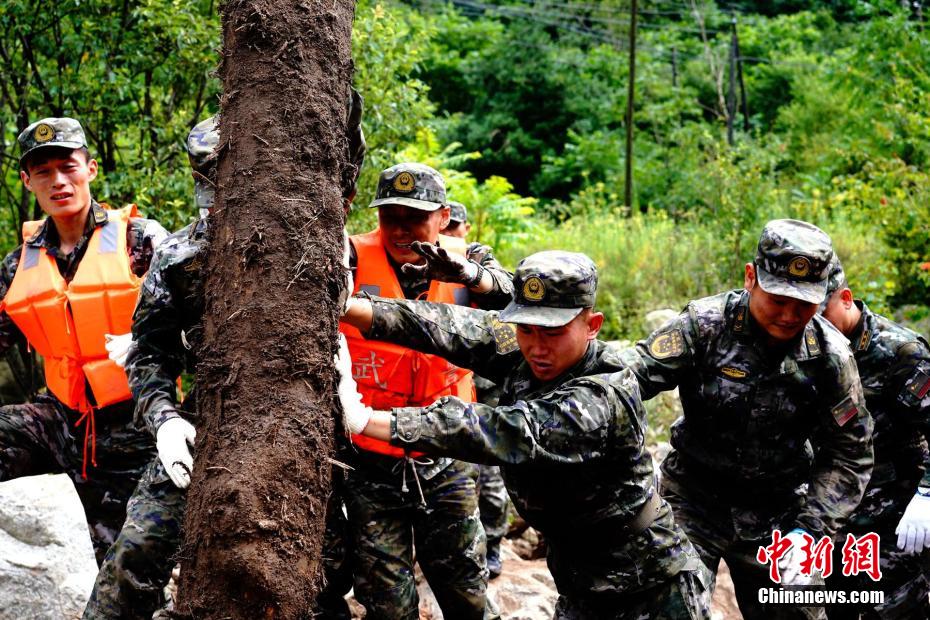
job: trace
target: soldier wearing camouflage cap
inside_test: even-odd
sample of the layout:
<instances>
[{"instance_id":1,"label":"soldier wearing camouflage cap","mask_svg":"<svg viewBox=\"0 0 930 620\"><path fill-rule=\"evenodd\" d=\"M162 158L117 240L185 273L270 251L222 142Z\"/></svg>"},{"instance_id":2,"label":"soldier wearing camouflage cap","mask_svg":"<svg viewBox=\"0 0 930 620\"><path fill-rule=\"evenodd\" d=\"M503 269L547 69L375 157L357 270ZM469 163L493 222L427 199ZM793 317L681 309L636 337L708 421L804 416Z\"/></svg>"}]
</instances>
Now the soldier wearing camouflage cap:
<instances>
[{"instance_id":1,"label":"soldier wearing camouflage cap","mask_svg":"<svg viewBox=\"0 0 930 620\"><path fill-rule=\"evenodd\" d=\"M417 614L417 597L412 562L414 541L419 563L447 618L484 618L487 580L484 533L477 515L477 498L471 465L446 459L424 462L409 453L357 435L351 438L357 449L346 450L339 458L353 466L347 477L346 499L349 521L356 547L355 593L371 619L409 617ZM366 234L351 236L349 264L354 273L354 292L364 291L398 299L424 299L451 304L474 304L488 308L501 308L510 300L511 276L499 265L487 247L439 234L450 220L444 180L437 170L419 163L401 163L382 171L371 207L378 209L379 227ZM365 401L371 404L415 405L428 403L447 394L473 400L475 392L471 373L433 356L426 356L403 347L372 342L350 326L342 326Z\"/></svg>"},{"instance_id":2,"label":"soldier wearing camouflage cap","mask_svg":"<svg viewBox=\"0 0 930 620\"><path fill-rule=\"evenodd\" d=\"M468 219L466 207L461 202L449 201L448 203L450 210L449 224L446 228L442 230L442 234L455 237L466 238L471 229L471 225Z\"/></svg>"},{"instance_id":3,"label":"soldier wearing camouflage cap","mask_svg":"<svg viewBox=\"0 0 930 620\"><path fill-rule=\"evenodd\" d=\"M24 340L43 357L48 393L38 395L32 403L0 407L0 480L43 473L67 473L74 483L84 509L97 560L101 560L125 520L126 503L155 451L150 438L132 425L134 404L125 372L107 356L115 338L126 342L141 276L145 275L155 247L167 233L157 222L140 217L134 204L115 210L94 200L90 187L97 175L97 162L90 157L81 123L72 118L44 118L29 125L19 135L21 179L47 218L22 224L23 243L5 257L0 268L0 353ZM83 295L75 295L70 285L79 281Z\"/></svg>"},{"instance_id":4,"label":"soldier wearing camouflage cap","mask_svg":"<svg viewBox=\"0 0 930 620\"><path fill-rule=\"evenodd\" d=\"M841 566L841 544L850 533L857 538L872 532L878 533L883 542L880 555L881 580L877 583L864 576L845 577L837 569L827 581L828 589L849 591L878 590L884 591L884 602L879 605L837 605L827 609L829 619L869 617L894 618L930 618L930 582L928 578L930 538L930 456L927 445L930 434L930 349L924 337L869 309L863 301L855 299L839 259L834 258L828 275L826 297L821 307L824 316L840 330L851 342L864 391L867 406L874 419L874 469L862 501L836 537L835 566Z\"/></svg>"},{"instance_id":5,"label":"soldier wearing camouflage cap","mask_svg":"<svg viewBox=\"0 0 930 620\"><path fill-rule=\"evenodd\" d=\"M806 585L817 577L801 573L803 534L816 538L832 535L858 504L872 468L871 418L867 410L853 356L845 337L816 312L825 295L832 245L828 236L813 225L795 220L774 220L764 227L754 263L745 264L744 288L691 302L680 315L622 354L637 378L645 399L678 386L684 412L671 429L672 450L663 464L663 494L709 568L715 571L721 558L725 559L736 587L737 600L744 618L823 618L823 609L762 604L758 599L758 589L775 586L769 578L769 567L756 560L758 549L772 544L772 532L779 529L793 545L779 562L783 585Z\"/></svg>"},{"instance_id":6,"label":"soldier wearing camouflage cap","mask_svg":"<svg viewBox=\"0 0 930 620\"><path fill-rule=\"evenodd\" d=\"M341 354L339 392L349 429L410 450L499 465L517 511L547 538L549 566L559 592L555 618L662 618L687 620L710 617L708 575L684 532L676 524L671 509L655 489L652 461L645 447L646 417L635 376L625 368L615 351L596 337L605 317L594 309L598 273L592 260L581 254L548 250L529 256L516 267L513 301L501 312L404 300L355 298L344 319L371 337L444 357L458 366L470 368L504 387L497 407L447 397L425 407L396 407L388 411L373 410L360 402L345 353Z\"/></svg>"},{"instance_id":7,"label":"soldier wearing camouflage cap","mask_svg":"<svg viewBox=\"0 0 930 620\"><path fill-rule=\"evenodd\" d=\"M148 445L153 435L158 449L156 457L149 460L145 474L133 494L123 526L116 541L106 554L82 618L86 620L149 618L165 604L164 589L180 549L187 488L190 483L197 413L195 405L177 403L176 381L183 368L193 375L202 346L204 301L203 272L211 210L213 206L219 141L218 118L212 117L197 124L190 132L186 144L195 187L195 201L202 218L169 236L157 249L139 298L133 330L135 345L125 362L132 388L137 400L136 421L149 432ZM351 587L351 570L341 546L345 530L338 492L333 492L324 543L324 571L327 581L314 612L322 617L347 620L351 617L343 596ZM356 173L343 177L343 196L352 195L364 150L359 114L352 116L353 100L347 132L349 151L347 155ZM333 485L337 488L340 469L333 472Z\"/></svg>"}]
</instances>

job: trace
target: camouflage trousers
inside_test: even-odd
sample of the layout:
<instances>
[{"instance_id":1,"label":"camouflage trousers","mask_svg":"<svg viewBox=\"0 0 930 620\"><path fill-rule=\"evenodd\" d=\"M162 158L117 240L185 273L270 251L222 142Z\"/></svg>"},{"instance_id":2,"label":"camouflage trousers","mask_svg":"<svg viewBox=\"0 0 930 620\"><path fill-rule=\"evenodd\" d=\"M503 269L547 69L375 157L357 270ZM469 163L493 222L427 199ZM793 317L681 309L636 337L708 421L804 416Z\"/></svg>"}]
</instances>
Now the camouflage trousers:
<instances>
[{"instance_id":1,"label":"camouflage trousers","mask_svg":"<svg viewBox=\"0 0 930 620\"><path fill-rule=\"evenodd\" d=\"M368 620L415 620L419 617L418 600L414 575L414 545L416 545L416 558L447 620L481 620L485 613L488 574L485 562L485 536L478 514L474 466L456 461L427 480L411 471L414 465L405 459L395 459L395 471L373 464L371 458L386 460L390 457L367 456L353 461L354 470L347 475L345 499L356 557L355 597L365 606ZM403 491L404 475L407 485Z\"/></svg>"},{"instance_id":2,"label":"camouflage trousers","mask_svg":"<svg viewBox=\"0 0 930 620\"><path fill-rule=\"evenodd\" d=\"M51 396L39 395L35 403L0 406L0 481L26 476L50 473L64 473L70 476L83 505L98 564L102 561L108 547L113 543L125 520L127 503L147 464L155 454L154 442L148 432L137 430L132 423L133 403L129 401L95 411L95 438L87 438L87 479L83 475L86 419L77 427L80 415Z\"/></svg>"},{"instance_id":3,"label":"camouflage trousers","mask_svg":"<svg viewBox=\"0 0 930 620\"><path fill-rule=\"evenodd\" d=\"M175 563L182 540L182 528L186 503L186 491L176 488L169 478L157 456L150 463L136 491L128 502L126 519L116 541L107 552L83 616L83 620L149 620L165 603L163 591ZM344 596L351 588L351 570L344 547L345 517L336 499L331 499L324 545L324 578L327 585L318 597L316 615L320 617L349 620L351 616Z\"/></svg>"},{"instance_id":4,"label":"camouflage trousers","mask_svg":"<svg viewBox=\"0 0 930 620\"><path fill-rule=\"evenodd\" d=\"M686 482L670 479L667 473L662 482L661 494L672 507L676 521L685 532L714 578L709 589L713 593L717 568L721 559L725 561L730 571L740 611L746 620L761 620L802 619L821 620L826 617L822 607L805 607L758 603L758 592L760 588L778 587L770 580L768 566L756 561L757 548L771 544L771 528L765 527L767 534L759 533L756 539L747 539L746 535L737 533L734 518L755 530L759 523L771 521L768 516L762 517L749 510L735 508L731 505L698 493L688 495ZM795 527L786 518L783 523L771 524L785 532ZM783 511L780 507L764 511L766 515ZM791 507L784 506L785 512Z\"/></svg>"},{"instance_id":5,"label":"camouflage trousers","mask_svg":"<svg viewBox=\"0 0 930 620\"><path fill-rule=\"evenodd\" d=\"M580 600L560 595L555 607L554 620L710 620L710 596L709 583L711 576L707 568L695 560L695 566L689 566L667 582L645 590L627 594L606 596L601 600L590 598Z\"/></svg>"},{"instance_id":6,"label":"camouflage trousers","mask_svg":"<svg viewBox=\"0 0 930 620\"><path fill-rule=\"evenodd\" d=\"M508 518L509 496L498 466L488 465L477 465L479 471L477 485L478 501L480 517L486 536L488 550L498 546L508 530Z\"/></svg>"},{"instance_id":7,"label":"camouflage trousers","mask_svg":"<svg viewBox=\"0 0 930 620\"><path fill-rule=\"evenodd\" d=\"M906 620L920 618L930 618L930 582L927 577L930 566L930 552L926 551L920 554L907 554L896 547L897 537L893 532L897 524L897 519L892 523L888 523L883 526L860 528L839 532L835 538L833 572L826 582L829 590L860 591L884 591L884 601L881 605L869 606L860 606L848 604L827 606L827 617L831 620L871 620L875 619L890 620ZM866 575L843 577L842 572L842 548L848 532L858 537L873 531L880 535L880 555L881 581L875 582ZM896 516L903 514L903 509Z\"/></svg>"}]
</instances>

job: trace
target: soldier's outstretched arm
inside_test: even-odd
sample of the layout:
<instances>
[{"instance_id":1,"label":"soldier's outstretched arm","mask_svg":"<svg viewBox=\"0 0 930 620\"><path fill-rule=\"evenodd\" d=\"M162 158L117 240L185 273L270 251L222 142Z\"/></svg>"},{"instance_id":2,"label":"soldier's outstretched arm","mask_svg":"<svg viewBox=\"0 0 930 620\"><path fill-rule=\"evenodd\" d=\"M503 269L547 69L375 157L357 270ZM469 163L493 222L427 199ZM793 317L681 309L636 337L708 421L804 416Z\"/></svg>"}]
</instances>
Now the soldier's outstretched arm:
<instances>
[{"instance_id":1,"label":"soldier's outstretched arm","mask_svg":"<svg viewBox=\"0 0 930 620\"><path fill-rule=\"evenodd\" d=\"M799 528L818 538L825 535L832 535L846 520L859 504L871 475L873 463L873 449L872 440L873 420L866 407L857 367L849 350L848 357L838 358L833 373L821 387L824 395L821 400L823 406L818 413L819 419L814 435L817 453L806 502L797 519Z\"/></svg>"},{"instance_id":2,"label":"soldier's outstretched arm","mask_svg":"<svg viewBox=\"0 0 930 620\"><path fill-rule=\"evenodd\" d=\"M478 403L466 403L454 397L446 397L429 406L421 408L398 408L391 411L369 411L367 422L363 419L355 429L366 435L386 440L397 446L472 462L506 465L547 464L577 464L601 457L606 451L624 444L635 452L642 448L645 416L635 379L627 370L604 378L583 378L572 381L543 399L523 400L507 406L492 407Z\"/></svg>"},{"instance_id":3,"label":"soldier's outstretched arm","mask_svg":"<svg viewBox=\"0 0 930 620\"><path fill-rule=\"evenodd\" d=\"M136 400L135 418L137 424L144 424L154 436L161 425L169 419L178 417L176 381L184 367L185 351L181 335L182 325L179 309L159 264L160 251L156 251L151 267L144 280L133 319L132 334L136 344L127 360L126 369L133 395Z\"/></svg>"},{"instance_id":4,"label":"soldier's outstretched arm","mask_svg":"<svg viewBox=\"0 0 930 620\"><path fill-rule=\"evenodd\" d=\"M359 329L366 338L394 343L426 353L441 356L456 366L472 370L491 381L500 382L522 357L517 347L515 330L512 325L499 322L497 313L449 304L372 297L353 299L343 321Z\"/></svg>"},{"instance_id":5,"label":"soldier's outstretched arm","mask_svg":"<svg viewBox=\"0 0 930 620\"><path fill-rule=\"evenodd\" d=\"M634 347L623 350L620 354L622 359L635 375L639 383L643 399L649 400L661 392L673 389L692 373L697 359L698 324L689 307L677 317L659 328L645 339L638 342Z\"/></svg>"}]
</instances>

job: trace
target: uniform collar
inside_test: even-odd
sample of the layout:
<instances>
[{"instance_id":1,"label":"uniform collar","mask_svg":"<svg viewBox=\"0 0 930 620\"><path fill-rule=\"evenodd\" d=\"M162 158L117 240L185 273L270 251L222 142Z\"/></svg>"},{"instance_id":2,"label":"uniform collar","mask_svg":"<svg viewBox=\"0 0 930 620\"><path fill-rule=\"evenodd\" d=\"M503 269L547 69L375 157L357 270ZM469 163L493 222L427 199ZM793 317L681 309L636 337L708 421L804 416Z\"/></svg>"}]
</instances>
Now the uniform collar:
<instances>
[{"instance_id":1,"label":"uniform collar","mask_svg":"<svg viewBox=\"0 0 930 620\"><path fill-rule=\"evenodd\" d=\"M47 250L58 249L59 241L58 233L53 221L50 217L46 217L41 225L38 229L25 243L30 246L34 247L43 248ZM84 238L89 237L95 229L106 224L108 220L108 215L107 210L96 201L92 199L91 205L85 226Z\"/></svg>"},{"instance_id":2,"label":"uniform collar","mask_svg":"<svg viewBox=\"0 0 930 620\"><path fill-rule=\"evenodd\" d=\"M861 313L859 321L853 331L849 338L850 345L856 353L866 350L871 342L873 337L873 331L875 316L868 308L864 302L860 300L853 301L859 309Z\"/></svg>"}]
</instances>

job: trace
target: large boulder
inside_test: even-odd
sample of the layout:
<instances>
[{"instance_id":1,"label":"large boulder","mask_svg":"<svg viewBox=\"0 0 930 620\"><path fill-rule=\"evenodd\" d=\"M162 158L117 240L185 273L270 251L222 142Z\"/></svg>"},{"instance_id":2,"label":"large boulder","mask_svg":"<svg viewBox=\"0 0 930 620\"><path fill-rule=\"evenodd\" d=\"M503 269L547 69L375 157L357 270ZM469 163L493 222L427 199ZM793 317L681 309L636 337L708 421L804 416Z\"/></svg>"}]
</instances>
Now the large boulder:
<instances>
[{"instance_id":1,"label":"large boulder","mask_svg":"<svg viewBox=\"0 0 930 620\"><path fill-rule=\"evenodd\" d=\"M27 477L0 483L0 619L70 620L80 618L96 577L97 567L82 506L70 478L64 474Z\"/></svg>"}]
</instances>

